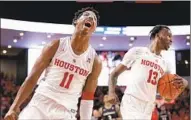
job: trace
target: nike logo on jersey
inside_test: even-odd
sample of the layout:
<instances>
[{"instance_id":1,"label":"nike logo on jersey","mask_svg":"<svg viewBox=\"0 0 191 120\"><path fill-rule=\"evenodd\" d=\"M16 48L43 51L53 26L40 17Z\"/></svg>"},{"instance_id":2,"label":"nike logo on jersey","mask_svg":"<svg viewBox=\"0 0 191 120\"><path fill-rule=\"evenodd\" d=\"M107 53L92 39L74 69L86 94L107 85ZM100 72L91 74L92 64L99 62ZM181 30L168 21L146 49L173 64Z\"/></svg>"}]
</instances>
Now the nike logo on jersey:
<instances>
[{"instance_id":1,"label":"nike logo on jersey","mask_svg":"<svg viewBox=\"0 0 191 120\"><path fill-rule=\"evenodd\" d=\"M87 62L90 63L91 59L89 58L88 57Z\"/></svg>"},{"instance_id":2,"label":"nike logo on jersey","mask_svg":"<svg viewBox=\"0 0 191 120\"><path fill-rule=\"evenodd\" d=\"M142 59L141 64L147 66L148 66L157 70L161 73L162 76L164 74L164 70L160 67L161 66L151 61Z\"/></svg>"},{"instance_id":3,"label":"nike logo on jersey","mask_svg":"<svg viewBox=\"0 0 191 120\"><path fill-rule=\"evenodd\" d=\"M77 66L67 62L57 59L54 60L54 65L58 66L63 68L74 72L79 74L83 76L86 76L87 77L89 73L90 72L86 70Z\"/></svg>"}]
</instances>

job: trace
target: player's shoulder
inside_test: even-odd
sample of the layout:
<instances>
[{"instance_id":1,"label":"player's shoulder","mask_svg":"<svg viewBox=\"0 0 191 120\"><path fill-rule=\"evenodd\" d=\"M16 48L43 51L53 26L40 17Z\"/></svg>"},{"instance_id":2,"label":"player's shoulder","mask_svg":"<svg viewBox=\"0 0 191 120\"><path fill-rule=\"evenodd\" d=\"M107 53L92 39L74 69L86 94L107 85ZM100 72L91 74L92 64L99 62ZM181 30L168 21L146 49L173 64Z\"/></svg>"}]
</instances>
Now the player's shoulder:
<instances>
[{"instance_id":1,"label":"player's shoulder","mask_svg":"<svg viewBox=\"0 0 191 120\"><path fill-rule=\"evenodd\" d=\"M138 51L148 51L148 48L146 47L132 47L131 49Z\"/></svg>"},{"instance_id":2,"label":"player's shoulder","mask_svg":"<svg viewBox=\"0 0 191 120\"><path fill-rule=\"evenodd\" d=\"M140 54L148 52L150 50L146 47L134 47L129 50L129 51L136 54Z\"/></svg>"}]
</instances>

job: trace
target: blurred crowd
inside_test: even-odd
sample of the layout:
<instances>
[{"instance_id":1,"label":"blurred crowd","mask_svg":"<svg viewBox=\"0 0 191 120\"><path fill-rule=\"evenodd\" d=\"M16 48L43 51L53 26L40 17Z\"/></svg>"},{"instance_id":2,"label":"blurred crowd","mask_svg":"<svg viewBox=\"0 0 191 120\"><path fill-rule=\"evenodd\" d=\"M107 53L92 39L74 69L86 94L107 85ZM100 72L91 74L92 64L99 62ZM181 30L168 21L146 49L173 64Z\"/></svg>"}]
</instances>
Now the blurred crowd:
<instances>
[{"instance_id":1,"label":"blurred crowd","mask_svg":"<svg viewBox=\"0 0 191 120\"><path fill-rule=\"evenodd\" d=\"M168 103L166 102L162 104L157 104L156 107L153 111L153 113L152 120L185 120L190 120L190 114L189 116L190 110L190 91L191 90L187 89L172 103ZM19 88L20 88L20 85L17 85L16 82L15 78L12 76L10 76L2 72L0 72L1 87L0 87L1 107L1 117L0 119L3 120L4 115L5 115L13 101ZM94 105L93 109L96 110L98 110L102 105L103 107L103 98L108 92L108 87L97 87L96 93L95 94ZM116 92L117 94L119 99L119 103L120 103L124 92L125 88L124 86L119 86L116 88ZM26 106L32 95L25 101L26 102L22 105L21 109L25 106ZM92 118L96 120L97 119L98 120L101 118L97 118L93 116ZM79 114L78 112L77 117L79 120ZM169 117L166 119L165 118L167 116Z\"/></svg>"},{"instance_id":2,"label":"blurred crowd","mask_svg":"<svg viewBox=\"0 0 191 120\"><path fill-rule=\"evenodd\" d=\"M3 120L4 115L7 113L10 107L13 102L13 100L14 100L17 93L20 87L21 86L17 84L15 76L14 78L13 75L9 75L5 73L1 72L0 73L0 79L1 85L0 90L1 106L1 110L0 114L1 112L0 120ZM24 103L21 107L21 109L25 107L30 99L31 99L32 95L24 102Z\"/></svg>"}]
</instances>

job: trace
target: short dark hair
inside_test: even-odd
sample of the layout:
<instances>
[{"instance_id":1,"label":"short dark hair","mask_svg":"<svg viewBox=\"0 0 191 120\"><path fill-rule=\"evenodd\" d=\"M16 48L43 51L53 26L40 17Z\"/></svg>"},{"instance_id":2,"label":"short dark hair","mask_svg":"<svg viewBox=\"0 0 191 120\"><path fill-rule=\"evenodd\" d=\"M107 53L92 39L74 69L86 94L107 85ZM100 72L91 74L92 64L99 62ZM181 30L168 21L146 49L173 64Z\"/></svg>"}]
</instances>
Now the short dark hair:
<instances>
[{"instance_id":1,"label":"short dark hair","mask_svg":"<svg viewBox=\"0 0 191 120\"><path fill-rule=\"evenodd\" d=\"M165 29L171 30L170 29L168 26L164 25L156 25L150 32L150 40L154 39L157 33L159 33L162 29L166 28Z\"/></svg>"},{"instance_id":2,"label":"short dark hair","mask_svg":"<svg viewBox=\"0 0 191 120\"><path fill-rule=\"evenodd\" d=\"M97 18L97 25L99 25L99 18L100 20L99 12L92 7L88 7L84 8L81 8L83 9L79 10L76 12L74 17L73 20L72 25L73 23L75 27L76 23L74 22L81 16L83 12L87 11L91 11L94 12Z\"/></svg>"}]
</instances>

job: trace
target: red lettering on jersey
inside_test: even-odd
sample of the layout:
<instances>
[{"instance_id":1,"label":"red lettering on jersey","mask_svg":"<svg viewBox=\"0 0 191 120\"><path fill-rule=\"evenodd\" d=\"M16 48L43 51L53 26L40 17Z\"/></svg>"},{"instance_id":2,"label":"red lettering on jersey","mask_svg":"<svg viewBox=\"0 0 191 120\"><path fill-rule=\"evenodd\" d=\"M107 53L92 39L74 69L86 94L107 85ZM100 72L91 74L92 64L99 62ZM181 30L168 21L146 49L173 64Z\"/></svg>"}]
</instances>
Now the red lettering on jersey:
<instances>
[{"instance_id":1,"label":"red lettering on jersey","mask_svg":"<svg viewBox=\"0 0 191 120\"><path fill-rule=\"evenodd\" d=\"M69 70L72 71L74 70L74 65L71 64Z\"/></svg>"},{"instance_id":2,"label":"red lettering on jersey","mask_svg":"<svg viewBox=\"0 0 191 120\"><path fill-rule=\"evenodd\" d=\"M150 65L150 61L146 61L146 65L149 66Z\"/></svg>"},{"instance_id":3,"label":"red lettering on jersey","mask_svg":"<svg viewBox=\"0 0 191 120\"><path fill-rule=\"evenodd\" d=\"M81 68L79 73L81 76L84 72L83 68L82 70Z\"/></svg>"},{"instance_id":4,"label":"red lettering on jersey","mask_svg":"<svg viewBox=\"0 0 191 120\"><path fill-rule=\"evenodd\" d=\"M63 61L59 61L59 66L62 67L64 66L64 62Z\"/></svg>"},{"instance_id":5,"label":"red lettering on jersey","mask_svg":"<svg viewBox=\"0 0 191 120\"><path fill-rule=\"evenodd\" d=\"M65 62L64 67L66 69L68 69L70 65L69 63Z\"/></svg>"},{"instance_id":6,"label":"red lettering on jersey","mask_svg":"<svg viewBox=\"0 0 191 120\"><path fill-rule=\"evenodd\" d=\"M141 64L145 65L145 63L146 61L142 59Z\"/></svg>"},{"instance_id":7,"label":"red lettering on jersey","mask_svg":"<svg viewBox=\"0 0 191 120\"><path fill-rule=\"evenodd\" d=\"M87 76L89 72L90 71L85 70L83 76Z\"/></svg>"},{"instance_id":8,"label":"red lettering on jersey","mask_svg":"<svg viewBox=\"0 0 191 120\"><path fill-rule=\"evenodd\" d=\"M148 66L157 70L161 73L162 76L164 74L164 70L157 64L153 62L146 60L142 59L141 62L142 65Z\"/></svg>"},{"instance_id":9,"label":"red lettering on jersey","mask_svg":"<svg viewBox=\"0 0 191 120\"><path fill-rule=\"evenodd\" d=\"M76 70L75 73L78 73L78 70L81 69L77 66L75 66Z\"/></svg>"},{"instance_id":10,"label":"red lettering on jersey","mask_svg":"<svg viewBox=\"0 0 191 120\"><path fill-rule=\"evenodd\" d=\"M151 61L150 66L153 67L154 65L153 61L152 63Z\"/></svg>"},{"instance_id":11,"label":"red lettering on jersey","mask_svg":"<svg viewBox=\"0 0 191 120\"><path fill-rule=\"evenodd\" d=\"M59 66L59 64L60 60L56 59L55 60L54 65Z\"/></svg>"},{"instance_id":12,"label":"red lettering on jersey","mask_svg":"<svg viewBox=\"0 0 191 120\"><path fill-rule=\"evenodd\" d=\"M155 64L154 67L154 69L157 69L157 64Z\"/></svg>"},{"instance_id":13,"label":"red lettering on jersey","mask_svg":"<svg viewBox=\"0 0 191 120\"><path fill-rule=\"evenodd\" d=\"M67 62L62 61L58 59L55 59L54 64L55 65L61 67L65 68L63 69L68 69L73 72L74 70L74 72L84 76L88 76L89 71L88 71L84 69L74 65Z\"/></svg>"}]
</instances>

